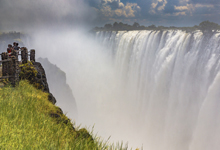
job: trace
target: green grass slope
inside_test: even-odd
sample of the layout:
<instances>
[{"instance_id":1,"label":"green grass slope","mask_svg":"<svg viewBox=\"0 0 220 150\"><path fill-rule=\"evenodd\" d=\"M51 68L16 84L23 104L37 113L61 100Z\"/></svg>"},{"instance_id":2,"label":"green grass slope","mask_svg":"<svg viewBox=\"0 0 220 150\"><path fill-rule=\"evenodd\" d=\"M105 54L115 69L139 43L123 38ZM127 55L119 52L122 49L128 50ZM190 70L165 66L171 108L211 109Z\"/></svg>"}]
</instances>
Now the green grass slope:
<instances>
[{"instance_id":1,"label":"green grass slope","mask_svg":"<svg viewBox=\"0 0 220 150\"><path fill-rule=\"evenodd\" d=\"M23 149L21 150L28 149L77 149L81 150L88 149L105 149L108 147L103 147L102 144L97 144L96 140L93 140L86 130L87 129L81 129L78 131L72 128L72 123L69 122L66 124L61 121L66 119L67 119L65 115L60 116L62 118L60 122L55 118L50 117L50 113L55 113L60 110L54 105L47 100L48 94L36 89L26 81L21 81L18 86L14 88L8 87L0 88L0 149L17 149L15 150Z\"/></svg>"},{"instance_id":2,"label":"green grass slope","mask_svg":"<svg viewBox=\"0 0 220 150\"><path fill-rule=\"evenodd\" d=\"M118 143L116 145L101 141L99 137L92 137L90 133L84 128L80 129L79 128L75 129L70 121L65 115L61 113L59 108L48 101L48 93L45 93L37 89L26 80L22 80L15 88L8 86L0 88L0 149L15 150L28 150L32 149L41 150L126 150L128 146ZM56 117L57 114L60 117ZM53 114L53 117L50 115Z\"/></svg>"}]
</instances>

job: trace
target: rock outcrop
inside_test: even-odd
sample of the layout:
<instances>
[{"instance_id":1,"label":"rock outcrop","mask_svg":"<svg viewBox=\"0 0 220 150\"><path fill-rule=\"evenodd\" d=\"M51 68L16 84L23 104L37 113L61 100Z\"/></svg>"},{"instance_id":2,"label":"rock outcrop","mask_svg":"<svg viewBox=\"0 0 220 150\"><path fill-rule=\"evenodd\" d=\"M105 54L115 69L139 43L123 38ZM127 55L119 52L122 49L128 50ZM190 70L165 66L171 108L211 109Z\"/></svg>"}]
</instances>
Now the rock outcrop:
<instances>
[{"instance_id":1,"label":"rock outcrop","mask_svg":"<svg viewBox=\"0 0 220 150\"><path fill-rule=\"evenodd\" d=\"M50 93L49 86L48 86L46 74L44 69L41 64L42 63L36 62L30 62L30 61L24 64L20 65L20 71L19 76L20 80L24 79L28 80L30 84L33 84L33 86L41 90L46 93L48 93L48 99L52 104L56 104L56 98L52 95L54 94ZM48 115L51 117L56 119L57 123L61 123L60 122L67 124L72 122L71 121L69 118L65 117L64 118L60 116L63 116L63 111L60 107L56 107L58 108L58 111L56 112L52 112ZM76 128L72 127L73 130L76 130L74 129Z\"/></svg>"},{"instance_id":2,"label":"rock outcrop","mask_svg":"<svg viewBox=\"0 0 220 150\"><path fill-rule=\"evenodd\" d=\"M54 104L56 103L56 100L52 93L50 93L49 87L48 85L46 76L45 71L41 64L42 63L36 62L28 62L28 63L20 65L19 67L20 69L19 74L19 78L20 80L25 79L27 80L37 88L40 89L44 92L49 93L48 98L48 100Z\"/></svg>"}]
</instances>

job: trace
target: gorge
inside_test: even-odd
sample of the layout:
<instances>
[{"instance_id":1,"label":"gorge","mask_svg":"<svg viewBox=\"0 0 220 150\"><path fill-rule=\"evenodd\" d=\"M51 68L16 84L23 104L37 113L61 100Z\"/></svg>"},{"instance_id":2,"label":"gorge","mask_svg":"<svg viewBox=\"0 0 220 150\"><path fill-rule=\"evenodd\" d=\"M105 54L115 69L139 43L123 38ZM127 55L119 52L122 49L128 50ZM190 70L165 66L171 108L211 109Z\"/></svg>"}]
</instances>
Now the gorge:
<instances>
[{"instance_id":1,"label":"gorge","mask_svg":"<svg viewBox=\"0 0 220 150\"><path fill-rule=\"evenodd\" d=\"M94 132L106 139L110 138L110 142L124 141L134 148L143 146L143 149L160 150L195 150L220 149L217 140L220 136L219 125L218 103L220 79L219 71L220 63L219 59L220 49L219 43L220 39L218 31L214 32L204 33L198 30L191 32L187 32L180 30L166 30L162 31L150 30L143 30L141 31L98 31L95 35L95 43L90 37L79 32L64 32L59 34L49 33L42 33L35 34L33 45L38 51L38 55L46 57L60 68L66 73L67 82L72 90L76 101L78 113L78 119L68 113L73 120L78 124L85 125L91 129L94 124ZM42 35L49 38L42 39Z\"/></svg>"},{"instance_id":2,"label":"gorge","mask_svg":"<svg viewBox=\"0 0 220 150\"><path fill-rule=\"evenodd\" d=\"M6 52L8 44L18 42L20 47L25 47L36 50L36 60L40 62L45 70L43 74L47 76L50 91L56 99L57 105L72 122L76 131L79 126L94 132L90 135L97 135L99 141L104 141L104 145L111 145L111 143L123 143L127 149L160 150L220 150L219 137L220 139L220 104L219 100L220 94L220 22L219 18L220 12L220 0L214 0L55 0L40 0L36 1L24 0L0 0L0 52ZM29 136L22 133L18 137L13 134L18 132L15 123L20 123L13 118L11 124L1 118L1 124L9 129L1 128L6 134L2 136L2 144L9 143L6 137L13 139L7 134L9 133L25 145L27 140L21 140ZM35 125L31 130L21 125L20 131L24 131L28 134L32 131L36 133L31 135L30 149L37 145L36 135L47 132L35 132ZM0 92L1 101L6 104L21 97L15 93L13 98L8 91ZM46 96L27 85L23 92L27 93L28 89L33 89L33 98ZM60 143L57 134L50 140L45 138L47 134L37 139L50 143L54 139ZM51 125L48 130L52 129L66 140L64 132L57 132L56 125ZM53 145L44 149L60 149ZM24 117L23 121L35 120ZM2 114L11 116L2 109ZM7 92L8 99L3 98ZM7 147L12 148L14 142ZM15 111L9 107L10 112ZM52 117L57 115L49 113ZM26 107L25 102L22 108ZM20 113L23 118L24 113ZM18 144L21 148L26 149ZM38 121L43 123L46 121Z\"/></svg>"}]
</instances>

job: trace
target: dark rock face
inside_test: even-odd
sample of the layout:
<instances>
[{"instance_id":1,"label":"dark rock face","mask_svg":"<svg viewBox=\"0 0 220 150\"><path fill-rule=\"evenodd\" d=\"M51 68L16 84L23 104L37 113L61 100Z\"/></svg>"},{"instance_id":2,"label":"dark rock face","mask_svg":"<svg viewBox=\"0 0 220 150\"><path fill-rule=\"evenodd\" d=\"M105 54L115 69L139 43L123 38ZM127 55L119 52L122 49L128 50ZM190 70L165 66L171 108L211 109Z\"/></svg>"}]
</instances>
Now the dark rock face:
<instances>
[{"instance_id":1,"label":"dark rock face","mask_svg":"<svg viewBox=\"0 0 220 150\"><path fill-rule=\"evenodd\" d=\"M77 138L82 138L87 139L93 142L94 142L94 139L93 138L85 128L83 128L78 131L77 132Z\"/></svg>"},{"instance_id":2,"label":"dark rock face","mask_svg":"<svg viewBox=\"0 0 220 150\"><path fill-rule=\"evenodd\" d=\"M60 118L61 116L60 115L55 113L51 113L50 116L50 117L55 118Z\"/></svg>"},{"instance_id":3,"label":"dark rock face","mask_svg":"<svg viewBox=\"0 0 220 150\"><path fill-rule=\"evenodd\" d=\"M25 79L27 80L37 88L42 90L43 91L47 93L49 93L48 98L49 101L54 104L56 103L56 100L52 93L50 93L49 88L47 81L46 75L44 69L40 63L38 62L33 62L33 64L29 62L28 63L20 65L20 71L19 76L20 80Z\"/></svg>"},{"instance_id":4,"label":"dark rock face","mask_svg":"<svg viewBox=\"0 0 220 150\"><path fill-rule=\"evenodd\" d=\"M37 83L39 83L43 89L41 89L45 92L50 93L49 88L47 81L46 75L44 69L40 63L38 62L36 62L33 64L34 66L37 71L37 75L35 79Z\"/></svg>"},{"instance_id":5,"label":"dark rock face","mask_svg":"<svg viewBox=\"0 0 220 150\"><path fill-rule=\"evenodd\" d=\"M41 63L37 62L34 62L34 66L37 71L36 82L40 84L40 87L43 87L42 91L43 90L45 92L49 93L48 98L49 101L54 104L56 103L56 100L52 93L50 93L49 88L47 81L47 80L44 68L42 67Z\"/></svg>"},{"instance_id":6,"label":"dark rock face","mask_svg":"<svg viewBox=\"0 0 220 150\"><path fill-rule=\"evenodd\" d=\"M30 62L22 64L19 67L19 79L22 80L28 80L30 84L31 84L36 88L42 90L44 92L49 93L48 96L48 100L53 104L57 103L56 102L56 100L52 93L50 93L49 87L47 81L46 75L44 69L40 63L38 62L32 62L28 61Z\"/></svg>"},{"instance_id":7,"label":"dark rock face","mask_svg":"<svg viewBox=\"0 0 220 150\"><path fill-rule=\"evenodd\" d=\"M53 118L58 122L56 123L62 123L67 124L65 125L71 124L71 129L75 131L75 129L71 122L72 121L68 118L61 117L63 116L63 112L61 108L57 107L58 110L55 112L50 113L49 116Z\"/></svg>"},{"instance_id":8,"label":"dark rock face","mask_svg":"<svg viewBox=\"0 0 220 150\"><path fill-rule=\"evenodd\" d=\"M49 92L48 99L49 101L54 104L56 103L56 100L54 96L50 93Z\"/></svg>"},{"instance_id":9,"label":"dark rock face","mask_svg":"<svg viewBox=\"0 0 220 150\"><path fill-rule=\"evenodd\" d=\"M46 71L47 81L49 86L49 88L51 93L55 96L57 101L57 105L62 108L67 115L73 119L75 119L77 116L77 108L74 96L73 97L72 91L69 86L66 82L66 74L55 65L51 64L48 60L48 59L39 58L36 60L42 64L43 65L41 66L35 67L38 68L40 71L42 66L45 70L45 72L43 72L44 75Z\"/></svg>"}]
</instances>

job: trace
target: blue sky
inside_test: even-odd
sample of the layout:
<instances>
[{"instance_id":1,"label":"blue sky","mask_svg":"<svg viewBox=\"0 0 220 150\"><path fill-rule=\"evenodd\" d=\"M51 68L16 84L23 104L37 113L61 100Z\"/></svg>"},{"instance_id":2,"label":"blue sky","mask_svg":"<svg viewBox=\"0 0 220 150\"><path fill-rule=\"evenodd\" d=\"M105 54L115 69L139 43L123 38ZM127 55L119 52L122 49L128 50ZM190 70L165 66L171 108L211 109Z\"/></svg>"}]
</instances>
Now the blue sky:
<instances>
[{"instance_id":1,"label":"blue sky","mask_svg":"<svg viewBox=\"0 0 220 150\"><path fill-rule=\"evenodd\" d=\"M22 29L27 30L27 28L32 29L36 27L46 27L44 28L53 27L73 27L78 25L92 28L95 26L102 26L107 23L121 22L131 24L137 22L142 25L148 26L153 24L159 26L159 25L168 26L191 26L198 25L200 22L208 20L220 24L220 0L35 0L0 0L0 30L5 29L11 30Z\"/></svg>"}]
</instances>

